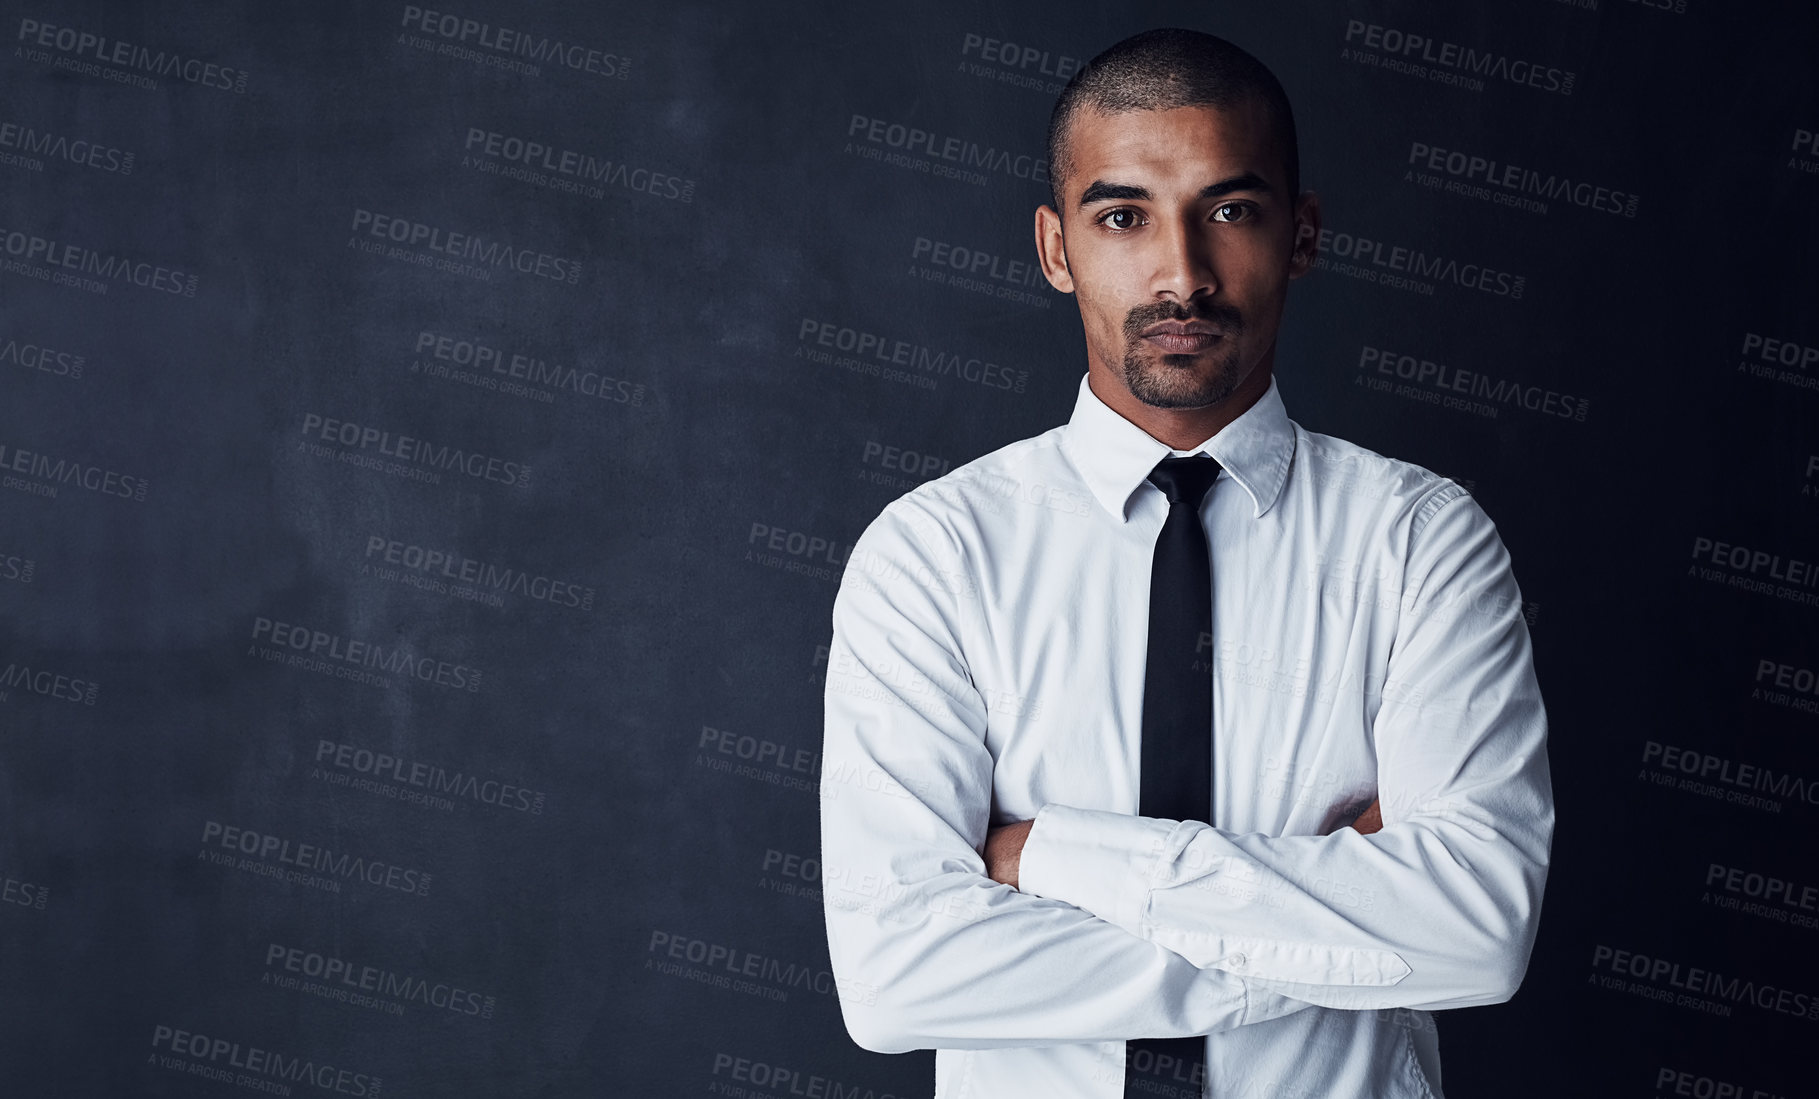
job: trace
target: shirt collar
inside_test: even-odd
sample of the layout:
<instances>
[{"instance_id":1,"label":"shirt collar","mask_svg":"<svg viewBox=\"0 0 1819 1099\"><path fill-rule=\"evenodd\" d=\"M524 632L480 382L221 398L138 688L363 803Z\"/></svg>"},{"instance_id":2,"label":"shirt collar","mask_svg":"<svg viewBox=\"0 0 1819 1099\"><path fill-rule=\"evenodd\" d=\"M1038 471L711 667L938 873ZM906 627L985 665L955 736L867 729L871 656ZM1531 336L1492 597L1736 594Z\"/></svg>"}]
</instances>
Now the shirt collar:
<instances>
[{"instance_id":1,"label":"shirt collar","mask_svg":"<svg viewBox=\"0 0 1819 1099\"><path fill-rule=\"evenodd\" d=\"M1113 410L1092 392L1087 375L1081 376L1075 408L1063 435L1062 446L1102 506L1119 522L1127 521L1129 500L1160 460L1173 454L1207 453L1221 464L1221 478L1230 477L1242 486L1254 502L1253 517L1260 517L1273 505L1285 483L1296 441L1273 372L1267 390L1253 405L1195 449L1177 452Z\"/></svg>"}]
</instances>

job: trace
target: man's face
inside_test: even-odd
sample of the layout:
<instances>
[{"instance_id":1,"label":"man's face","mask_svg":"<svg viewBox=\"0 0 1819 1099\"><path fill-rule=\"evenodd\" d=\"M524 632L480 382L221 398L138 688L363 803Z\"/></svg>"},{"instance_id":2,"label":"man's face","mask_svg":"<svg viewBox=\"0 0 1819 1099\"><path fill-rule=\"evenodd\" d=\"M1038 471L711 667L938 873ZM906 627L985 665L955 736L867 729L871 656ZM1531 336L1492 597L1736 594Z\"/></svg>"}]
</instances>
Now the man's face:
<instances>
[{"instance_id":1,"label":"man's face","mask_svg":"<svg viewBox=\"0 0 1819 1099\"><path fill-rule=\"evenodd\" d=\"M1044 216L1039 212L1038 233L1051 283L1077 297L1092 365L1122 382L1136 399L1156 408L1189 409L1215 404L1233 392L1272 352L1290 278L1305 272L1312 250L1297 251L1296 205L1288 191L1283 163L1260 105L1248 102L1230 108L1190 107L1105 114L1089 108L1074 116L1070 134L1072 168L1064 183L1058 232L1042 245Z\"/></svg>"}]
</instances>

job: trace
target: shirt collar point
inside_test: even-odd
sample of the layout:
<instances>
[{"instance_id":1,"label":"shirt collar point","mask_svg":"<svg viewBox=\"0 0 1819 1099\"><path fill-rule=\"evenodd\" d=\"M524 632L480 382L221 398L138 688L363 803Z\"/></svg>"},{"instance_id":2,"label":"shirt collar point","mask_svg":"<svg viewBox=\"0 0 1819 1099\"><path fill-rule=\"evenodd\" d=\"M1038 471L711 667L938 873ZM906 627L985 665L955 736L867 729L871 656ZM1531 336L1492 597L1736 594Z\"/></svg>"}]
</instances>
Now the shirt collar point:
<instances>
[{"instance_id":1,"label":"shirt collar point","mask_svg":"<svg viewBox=\"0 0 1819 1099\"><path fill-rule=\"evenodd\" d=\"M1119 523L1129 522L1132 498L1156 464L1173 450L1104 404L1090 388L1088 373L1080 378L1074 411L1062 444L1101 506ZM1204 444L1203 449L1219 460L1228 477L1242 485L1253 502L1253 519L1266 515L1283 492L1295 445L1294 429L1282 402L1277 378L1272 374L1268 388L1256 403Z\"/></svg>"}]
</instances>

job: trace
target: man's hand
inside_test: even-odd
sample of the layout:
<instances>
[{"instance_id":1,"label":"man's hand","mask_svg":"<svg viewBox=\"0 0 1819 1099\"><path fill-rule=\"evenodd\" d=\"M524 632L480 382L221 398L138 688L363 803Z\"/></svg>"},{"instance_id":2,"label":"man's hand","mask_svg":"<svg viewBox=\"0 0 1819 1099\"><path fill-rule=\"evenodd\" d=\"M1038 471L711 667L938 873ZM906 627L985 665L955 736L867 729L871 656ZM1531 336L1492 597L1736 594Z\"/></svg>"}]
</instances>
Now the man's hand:
<instances>
[{"instance_id":1,"label":"man's hand","mask_svg":"<svg viewBox=\"0 0 1819 1099\"><path fill-rule=\"evenodd\" d=\"M1027 820L989 829L983 856L987 873L992 880L1017 888L1021 852L1034 820Z\"/></svg>"}]
</instances>

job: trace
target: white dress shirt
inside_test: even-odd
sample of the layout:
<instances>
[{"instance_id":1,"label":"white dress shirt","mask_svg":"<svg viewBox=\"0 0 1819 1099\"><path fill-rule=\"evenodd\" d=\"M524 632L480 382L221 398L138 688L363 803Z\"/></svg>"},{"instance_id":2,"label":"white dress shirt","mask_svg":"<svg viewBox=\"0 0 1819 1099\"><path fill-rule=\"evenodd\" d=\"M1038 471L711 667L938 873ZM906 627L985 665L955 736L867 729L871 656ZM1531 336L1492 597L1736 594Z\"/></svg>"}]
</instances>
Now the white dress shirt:
<instances>
[{"instance_id":1,"label":"white dress shirt","mask_svg":"<svg viewBox=\"0 0 1819 1099\"><path fill-rule=\"evenodd\" d=\"M1501 1003L1518 988L1534 941L1554 822L1544 712L1511 561L1490 519L1459 483L1290 421L1277 385L1195 451L1172 450L1099 401L1083 377L1069 423L994 451L891 502L854 543L834 606L826 688L821 815L823 906L845 1027L860 1046L887 1053L934 1047L938 1099L1118 1099L1127 1038L1206 1034L1208 1095L1302 1099L1437 1099L1441 1094L1437 1034L1429 1009ZM1137 816L1150 568L1167 501L1145 478L1162 457L1205 451L1223 467L1201 510L1212 558L1213 815L1211 824ZM981 855L989 827L1033 818L1015 889L989 879ZM1384 827L1368 837L1343 826L1378 798Z\"/></svg>"}]
</instances>

